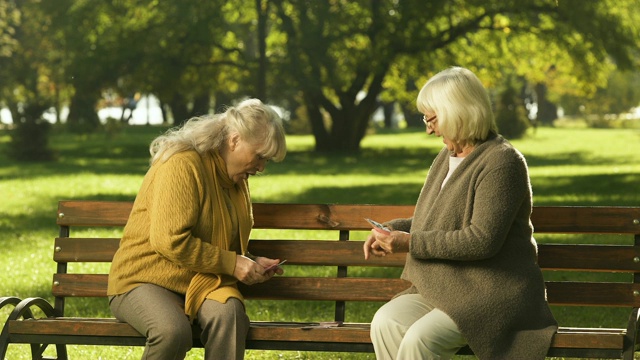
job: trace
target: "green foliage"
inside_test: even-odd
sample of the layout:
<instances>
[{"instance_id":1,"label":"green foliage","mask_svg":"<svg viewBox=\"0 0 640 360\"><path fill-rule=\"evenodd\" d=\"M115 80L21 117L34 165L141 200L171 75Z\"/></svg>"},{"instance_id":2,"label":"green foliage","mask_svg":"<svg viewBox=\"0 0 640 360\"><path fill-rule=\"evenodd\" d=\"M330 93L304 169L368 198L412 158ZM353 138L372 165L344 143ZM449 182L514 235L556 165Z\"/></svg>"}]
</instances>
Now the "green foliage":
<instances>
[{"instance_id":1,"label":"green foliage","mask_svg":"<svg viewBox=\"0 0 640 360\"><path fill-rule=\"evenodd\" d=\"M97 127L96 106L104 90L125 96L135 92L155 94L177 123L246 96L260 96L293 112L303 109L318 150L357 152L379 102L399 101L408 114L413 107L417 90L433 73L454 64L474 69L489 88L499 89L510 76L522 77L532 86L544 84L550 101L558 103L565 93L586 99L605 86L609 74L614 68L627 69L638 65L634 55L640 39L635 27L640 20L640 11L635 0L531 0L524 2L511 0L411 1L384 0L341 1L259 0L188 2L121 0L117 1L41 0L0 1L0 103L12 109L23 103L43 111L70 105L68 125L82 131Z\"/></svg>"},{"instance_id":2,"label":"green foliage","mask_svg":"<svg viewBox=\"0 0 640 360\"><path fill-rule=\"evenodd\" d=\"M562 102L565 106L565 113L569 115L576 115L602 119L606 115L613 117L618 114L625 113L629 111L640 103L640 91L637 86L640 81L640 72L636 71L622 71L616 70L610 74L606 85L598 87L594 94L590 96L579 97L568 95L562 98Z\"/></svg>"},{"instance_id":3,"label":"green foliage","mask_svg":"<svg viewBox=\"0 0 640 360\"><path fill-rule=\"evenodd\" d=\"M379 97L385 101L397 100L409 108L414 105L416 90L435 72L454 64L472 68L490 88L498 88L511 76L523 77L532 84L550 83L551 97L570 91L581 94L593 93L598 85L604 84L607 74L613 67L611 59L620 67L633 66L633 50L638 40L631 21L627 21L628 13L639 13L631 1L616 2L612 1L584 2L566 0L562 1L532 1L525 3L510 1L413 2L409 1L351 2L316 3L308 8L305 1L276 1L277 13L282 25L278 28L286 34L289 57L284 64L293 78L291 82L303 92L318 150L357 150L374 108L372 98ZM323 120L322 112L329 113L331 121L326 125ZM612 36L621 38L620 42L607 41ZM301 84L294 80L307 79Z\"/></svg>"},{"instance_id":4,"label":"green foliage","mask_svg":"<svg viewBox=\"0 0 640 360\"><path fill-rule=\"evenodd\" d=\"M0 0L0 58L5 57L10 57L18 41L15 38L16 26L20 21L20 13L17 11L13 2L5 0Z\"/></svg>"}]
</instances>

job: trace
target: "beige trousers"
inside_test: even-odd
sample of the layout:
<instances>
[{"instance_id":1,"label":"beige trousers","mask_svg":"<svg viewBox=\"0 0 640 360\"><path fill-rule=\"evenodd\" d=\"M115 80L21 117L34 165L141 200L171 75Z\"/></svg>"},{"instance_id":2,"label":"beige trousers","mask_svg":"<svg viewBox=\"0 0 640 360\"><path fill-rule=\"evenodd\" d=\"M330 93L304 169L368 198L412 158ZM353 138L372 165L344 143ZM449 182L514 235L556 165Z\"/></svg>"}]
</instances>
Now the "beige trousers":
<instances>
[{"instance_id":1,"label":"beige trousers","mask_svg":"<svg viewBox=\"0 0 640 360\"><path fill-rule=\"evenodd\" d=\"M456 353L458 349L466 345L466 341L451 318L446 314L438 309L430 306L420 294L409 294L397 297L384 305L376 312L371 325L371 337L376 355L378 360L397 359L401 360L434 359L449 359Z\"/></svg>"},{"instance_id":2,"label":"beige trousers","mask_svg":"<svg viewBox=\"0 0 640 360\"><path fill-rule=\"evenodd\" d=\"M112 297L110 301L110 308L117 319L128 323L141 333L147 337L146 344L142 359L147 360L165 359L170 360L184 359L187 352L191 349L193 340L192 328L184 310L184 296L172 292L162 287L150 284L144 284L124 294ZM202 330L200 337L205 347L205 359L209 360L218 359L243 359L246 339L249 328L249 320L245 312L244 306L240 300L231 297L225 304L212 300L205 300L198 313L198 323Z\"/></svg>"}]
</instances>

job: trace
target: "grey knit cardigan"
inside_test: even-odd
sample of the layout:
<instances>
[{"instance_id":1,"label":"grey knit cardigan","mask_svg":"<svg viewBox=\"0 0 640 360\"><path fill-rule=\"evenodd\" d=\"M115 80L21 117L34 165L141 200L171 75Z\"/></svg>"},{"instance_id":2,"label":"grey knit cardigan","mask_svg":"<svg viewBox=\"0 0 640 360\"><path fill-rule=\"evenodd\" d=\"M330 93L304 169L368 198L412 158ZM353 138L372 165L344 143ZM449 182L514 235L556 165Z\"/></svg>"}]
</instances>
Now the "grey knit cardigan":
<instances>
[{"instance_id":1,"label":"grey knit cardigan","mask_svg":"<svg viewBox=\"0 0 640 360\"><path fill-rule=\"evenodd\" d=\"M387 223L397 230L409 231L411 235L410 247L402 277L412 283L412 287L402 293L419 293L432 305L448 314L455 322L476 355L481 359L543 359L558 326L547 304L542 274L537 262L537 248L530 219L532 208L532 193L525 158L503 137L493 134L464 159L441 190L441 185L448 171L450 153L445 147L434 160L416 205L414 216L408 219L396 219Z\"/></svg>"}]
</instances>

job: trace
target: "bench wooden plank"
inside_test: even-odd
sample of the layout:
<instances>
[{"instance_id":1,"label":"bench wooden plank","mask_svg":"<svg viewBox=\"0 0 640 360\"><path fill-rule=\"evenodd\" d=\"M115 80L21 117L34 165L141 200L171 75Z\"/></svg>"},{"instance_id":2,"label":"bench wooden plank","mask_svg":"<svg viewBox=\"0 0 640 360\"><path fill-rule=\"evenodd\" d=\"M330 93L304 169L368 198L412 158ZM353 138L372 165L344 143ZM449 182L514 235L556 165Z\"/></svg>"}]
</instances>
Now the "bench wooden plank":
<instances>
[{"instance_id":1,"label":"bench wooden plank","mask_svg":"<svg viewBox=\"0 0 640 360\"><path fill-rule=\"evenodd\" d=\"M382 302L390 300L394 295L410 287L410 283L400 279L362 278L321 278L299 277L274 277L269 282L247 286L239 284L240 292L248 298L257 299L269 299L292 300L300 299L309 300L342 301L377 301Z\"/></svg>"},{"instance_id":2,"label":"bench wooden plank","mask_svg":"<svg viewBox=\"0 0 640 360\"><path fill-rule=\"evenodd\" d=\"M366 217L382 219L389 219L397 217L411 217L414 206L392 205L381 207L374 207L367 205L282 204L275 204L255 203L253 207L256 228L299 229L358 230L368 230L371 226L363 219ZM125 226L133 204L126 202L95 201L59 201L57 222L58 226Z\"/></svg>"},{"instance_id":3,"label":"bench wooden plank","mask_svg":"<svg viewBox=\"0 0 640 360\"><path fill-rule=\"evenodd\" d=\"M636 234L640 233L640 224L636 222L640 220L640 207L588 207L568 206L564 207L560 206L553 207L549 206L535 206L533 210L531 217L535 233L562 233L629 234Z\"/></svg>"},{"instance_id":4,"label":"bench wooden plank","mask_svg":"<svg viewBox=\"0 0 640 360\"><path fill-rule=\"evenodd\" d=\"M247 286L239 283L239 288L245 297L249 299L296 300L339 301L388 301L396 294L410 286L405 280L394 278L349 278L275 277L268 282ZM640 296L634 295L634 290L640 292L640 284L627 283L577 282L564 281L560 282L546 281L548 301L553 305L592 306L640 307ZM55 274L54 278L53 295L65 297L106 297L107 274ZM375 288L375 292L370 291Z\"/></svg>"},{"instance_id":5,"label":"bench wooden plank","mask_svg":"<svg viewBox=\"0 0 640 360\"><path fill-rule=\"evenodd\" d=\"M366 205L278 204L254 203L253 208L256 228L301 229L368 230L370 226L362 219L366 217L384 221L396 218L412 217L414 205L392 205L376 206ZM592 233L635 234L639 233L640 207L584 207L540 206L533 209L532 222L537 233ZM124 226L132 207L132 202L90 201L59 201L57 224L63 226Z\"/></svg>"},{"instance_id":6,"label":"bench wooden plank","mask_svg":"<svg viewBox=\"0 0 640 360\"><path fill-rule=\"evenodd\" d=\"M403 267L405 260L406 254L391 254L382 258L375 257L365 261L362 247L364 242L358 241L314 240L295 241L289 240L251 240L249 247L250 251L257 255L275 258L287 259L287 265L351 266L370 266ZM54 261L59 262L111 262L113 257L119 246L120 239L112 238L55 238Z\"/></svg>"},{"instance_id":7,"label":"bench wooden plank","mask_svg":"<svg viewBox=\"0 0 640 360\"><path fill-rule=\"evenodd\" d=\"M375 207L368 205L299 204L272 204L256 203L253 207L256 228L297 229L356 230L368 230L372 227L363 219L368 218L379 219L383 221L401 217L412 217L414 206L390 205L382 207Z\"/></svg>"},{"instance_id":8,"label":"bench wooden plank","mask_svg":"<svg viewBox=\"0 0 640 360\"><path fill-rule=\"evenodd\" d=\"M540 244L538 247L538 260L540 267L544 269L563 270L593 271L614 272L640 272L640 247L632 246L608 245L582 245L578 246L570 244L566 245L554 244Z\"/></svg>"},{"instance_id":9,"label":"bench wooden plank","mask_svg":"<svg viewBox=\"0 0 640 360\"><path fill-rule=\"evenodd\" d=\"M574 305L628 307L640 307L640 284L635 283L573 282L560 282L548 281L544 283L546 284L548 300L550 304L559 305ZM634 295L636 291L638 295Z\"/></svg>"},{"instance_id":10,"label":"bench wooden plank","mask_svg":"<svg viewBox=\"0 0 640 360\"><path fill-rule=\"evenodd\" d=\"M105 201L60 201L58 205L57 222L58 226L124 226L128 219L133 203L131 202Z\"/></svg>"},{"instance_id":11,"label":"bench wooden plank","mask_svg":"<svg viewBox=\"0 0 640 360\"><path fill-rule=\"evenodd\" d=\"M252 253L273 258L287 259L289 265L354 266L370 266L403 267L406 254L391 254L382 258L373 257L368 260L364 260L361 241L309 240L302 241L282 240L254 240L250 242L249 248ZM640 272L640 247L613 245L576 245L539 244L539 264L542 269L607 272ZM56 238L54 257L55 262L110 262L119 246L119 238Z\"/></svg>"},{"instance_id":12,"label":"bench wooden plank","mask_svg":"<svg viewBox=\"0 0 640 360\"><path fill-rule=\"evenodd\" d=\"M37 320L13 321L9 324L13 341L33 341L33 336L59 336L62 343L75 344L74 340L69 338L81 335L88 337L103 337L112 339L110 345L121 345L119 338L141 339L140 345L144 345L144 337L128 324L113 319L95 318L51 318ZM320 328L311 323L290 323L252 322L247 340L251 342L262 341L286 341L353 343L370 343L369 330L369 324L353 323L347 323L340 327L330 328ZM553 339L552 346L556 348L574 348L617 349L622 348L625 330L615 329L566 328L561 327Z\"/></svg>"},{"instance_id":13,"label":"bench wooden plank","mask_svg":"<svg viewBox=\"0 0 640 360\"><path fill-rule=\"evenodd\" d=\"M397 267L401 267L405 265L406 254L390 254L384 257L372 257L368 260L364 260L363 245L363 241L342 241L310 240L301 241L281 240L251 240L249 246L249 250L252 254L274 258L287 259L287 264L333 266L363 266L368 267L372 266Z\"/></svg>"},{"instance_id":14,"label":"bench wooden plank","mask_svg":"<svg viewBox=\"0 0 640 360\"><path fill-rule=\"evenodd\" d=\"M54 243L54 251L53 258L55 262L111 262L115 253L119 247L120 238L55 238Z\"/></svg>"},{"instance_id":15,"label":"bench wooden plank","mask_svg":"<svg viewBox=\"0 0 640 360\"><path fill-rule=\"evenodd\" d=\"M295 277L274 277L269 282L247 286L239 283L239 288L245 297L254 299L301 300L334 301L387 301L399 292L409 287L408 283L401 279L357 278L331 278ZM108 274L54 274L53 295L57 297L106 297ZM375 288L375 292L370 291Z\"/></svg>"}]
</instances>

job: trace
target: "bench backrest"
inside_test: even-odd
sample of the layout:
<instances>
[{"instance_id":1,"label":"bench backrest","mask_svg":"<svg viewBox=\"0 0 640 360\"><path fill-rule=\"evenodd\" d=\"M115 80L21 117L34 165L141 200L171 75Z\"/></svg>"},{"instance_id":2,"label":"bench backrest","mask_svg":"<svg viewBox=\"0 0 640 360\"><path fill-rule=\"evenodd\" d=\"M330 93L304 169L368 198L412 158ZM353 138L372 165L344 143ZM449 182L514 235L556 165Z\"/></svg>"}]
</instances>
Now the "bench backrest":
<instances>
[{"instance_id":1,"label":"bench backrest","mask_svg":"<svg viewBox=\"0 0 640 360\"><path fill-rule=\"evenodd\" d=\"M287 265L331 266L336 268L336 277L275 277L267 283L247 287L241 285L241 291L249 299L320 300L334 301L336 305L335 321L344 321L345 301L386 301L409 285L399 278L352 277L348 273L349 267L403 267L405 255L399 254L364 261L361 241L351 241L353 232L370 230L364 218L383 220L412 216L414 206L374 205L270 204L255 203L254 208L255 229L326 230L331 240L252 239L249 248L252 253L274 258L287 259ZM539 244L539 264L544 270L565 271L629 273L632 280L624 282L580 281L547 281L548 298L551 304L569 305L640 307L640 207L535 207L532 216L536 234L615 234L623 236L615 244ZM132 206L131 202L85 201L60 201L58 210L57 223L60 228L59 237L55 239L54 259L58 268L53 280L56 313L64 314L64 299L68 297L106 297L107 274L68 273L68 264L79 262L110 262L119 245L119 238L87 237L71 237L71 227L121 227L125 225Z\"/></svg>"}]
</instances>

